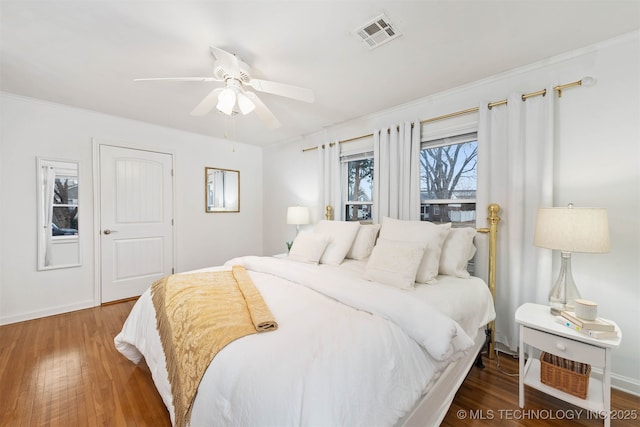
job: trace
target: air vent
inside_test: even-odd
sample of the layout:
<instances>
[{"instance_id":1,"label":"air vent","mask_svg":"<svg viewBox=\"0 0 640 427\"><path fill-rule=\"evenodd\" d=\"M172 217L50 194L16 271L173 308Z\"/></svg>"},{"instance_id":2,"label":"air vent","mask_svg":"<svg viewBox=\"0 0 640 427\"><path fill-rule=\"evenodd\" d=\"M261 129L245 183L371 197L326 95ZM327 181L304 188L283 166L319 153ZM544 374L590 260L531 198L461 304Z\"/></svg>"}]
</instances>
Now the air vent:
<instances>
[{"instance_id":1,"label":"air vent","mask_svg":"<svg viewBox=\"0 0 640 427\"><path fill-rule=\"evenodd\" d=\"M373 49L398 37L401 35L387 17L383 13L352 32L360 39L371 49Z\"/></svg>"}]
</instances>

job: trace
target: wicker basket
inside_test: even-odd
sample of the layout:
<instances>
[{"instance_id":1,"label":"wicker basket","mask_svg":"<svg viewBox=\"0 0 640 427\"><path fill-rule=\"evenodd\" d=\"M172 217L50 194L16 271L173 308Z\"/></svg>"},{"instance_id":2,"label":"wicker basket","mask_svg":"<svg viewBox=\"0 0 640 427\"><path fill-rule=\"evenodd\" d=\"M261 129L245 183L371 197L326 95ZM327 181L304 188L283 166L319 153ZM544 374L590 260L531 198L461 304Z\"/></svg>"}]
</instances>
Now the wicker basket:
<instances>
[{"instance_id":1,"label":"wicker basket","mask_svg":"<svg viewBox=\"0 0 640 427\"><path fill-rule=\"evenodd\" d=\"M591 368L591 365L573 361L548 353L542 352L540 356L541 368L541 381L542 383L583 399L586 399Z\"/></svg>"}]
</instances>

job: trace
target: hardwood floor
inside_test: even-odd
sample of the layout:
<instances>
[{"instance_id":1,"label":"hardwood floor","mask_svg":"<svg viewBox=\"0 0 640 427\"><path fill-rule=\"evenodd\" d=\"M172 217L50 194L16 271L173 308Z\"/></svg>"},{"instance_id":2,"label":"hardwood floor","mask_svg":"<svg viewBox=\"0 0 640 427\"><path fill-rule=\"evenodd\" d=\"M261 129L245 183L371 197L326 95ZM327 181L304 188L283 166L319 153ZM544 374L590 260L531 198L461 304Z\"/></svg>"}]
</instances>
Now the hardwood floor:
<instances>
[{"instance_id":1,"label":"hardwood floor","mask_svg":"<svg viewBox=\"0 0 640 427\"><path fill-rule=\"evenodd\" d=\"M134 302L127 302L90 309L0 327L0 427L35 426L170 426L169 415L152 382L149 370L143 362L137 367L114 349L113 339L120 329ZM517 372L517 360L502 355L499 369L495 360L485 359L486 369L473 368L458 393L442 425L447 426L489 426L497 422L509 426L603 426L602 420L589 419L585 411L528 388L525 412L518 411L517 377L507 376L503 372ZM613 420L611 426L640 426L640 397L613 390L612 407L618 411L628 411L626 420Z\"/></svg>"},{"instance_id":2,"label":"hardwood floor","mask_svg":"<svg viewBox=\"0 0 640 427\"><path fill-rule=\"evenodd\" d=\"M114 347L113 339L120 330L134 303L130 301L0 327L0 426L165 426L170 426L168 413L152 382L149 370L144 363L138 367L122 356Z\"/></svg>"},{"instance_id":3,"label":"hardwood floor","mask_svg":"<svg viewBox=\"0 0 640 427\"><path fill-rule=\"evenodd\" d=\"M581 408L574 406L529 387L525 387L525 408L520 409L518 405L518 362L517 358L502 354L499 358L491 360L484 358L485 369L472 368L455 398L441 426L490 426L498 423L505 426L592 426L603 427L603 420ZM613 414L611 423L612 427L623 427L640 426L640 397L612 389L611 405Z\"/></svg>"}]
</instances>

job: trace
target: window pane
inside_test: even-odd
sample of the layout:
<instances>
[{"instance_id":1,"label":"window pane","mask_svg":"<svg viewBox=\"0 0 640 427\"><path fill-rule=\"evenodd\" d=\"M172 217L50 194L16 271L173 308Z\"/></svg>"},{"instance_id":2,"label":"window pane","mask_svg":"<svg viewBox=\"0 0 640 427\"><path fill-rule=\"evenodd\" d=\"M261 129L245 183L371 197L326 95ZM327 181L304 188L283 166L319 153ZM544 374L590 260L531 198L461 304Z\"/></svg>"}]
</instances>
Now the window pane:
<instances>
[{"instance_id":1,"label":"window pane","mask_svg":"<svg viewBox=\"0 0 640 427\"><path fill-rule=\"evenodd\" d=\"M456 226L461 225L475 226L476 212L476 203L421 203L421 220L437 223L446 223L450 222L455 224Z\"/></svg>"},{"instance_id":2,"label":"window pane","mask_svg":"<svg viewBox=\"0 0 640 427\"><path fill-rule=\"evenodd\" d=\"M475 199L476 195L477 172L477 140L467 142L422 149L420 155L420 181L421 201L436 200Z\"/></svg>"},{"instance_id":3,"label":"window pane","mask_svg":"<svg viewBox=\"0 0 640 427\"><path fill-rule=\"evenodd\" d=\"M78 235L78 219L77 215L78 209L77 207L55 206L53 207L52 228L52 236L65 235Z\"/></svg>"},{"instance_id":4,"label":"window pane","mask_svg":"<svg viewBox=\"0 0 640 427\"><path fill-rule=\"evenodd\" d=\"M347 165L347 180L348 184L347 195L347 201L356 202L372 202L373 186L373 161L372 157L367 159L349 161Z\"/></svg>"},{"instance_id":5,"label":"window pane","mask_svg":"<svg viewBox=\"0 0 640 427\"><path fill-rule=\"evenodd\" d=\"M54 204L74 205L78 205L78 181L77 177L68 177L57 175L55 180L54 197Z\"/></svg>"},{"instance_id":6,"label":"window pane","mask_svg":"<svg viewBox=\"0 0 640 427\"><path fill-rule=\"evenodd\" d=\"M52 236L73 235L78 235L78 180L77 176L72 176L56 175L53 199L52 230Z\"/></svg>"},{"instance_id":7,"label":"window pane","mask_svg":"<svg viewBox=\"0 0 640 427\"><path fill-rule=\"evenodd\" d=\"M372 204L350 204L346 206L345 219L347 221L370 221L372 218Z\"/></svg>"},{"instance_id":8,"label":"window pane","mask_svg":"<svg viewBox=\"0 0 640 427\"><path fill-rule=\"evenodd\" d=\"M432 141L432 147L426 146L421 150L420 161L421 220L442 223L452 222L455 226L466 225L474 226L476 215L477 163L477 140L448 144L443 140L438 141Z\"/></svg>"}]
</instances>

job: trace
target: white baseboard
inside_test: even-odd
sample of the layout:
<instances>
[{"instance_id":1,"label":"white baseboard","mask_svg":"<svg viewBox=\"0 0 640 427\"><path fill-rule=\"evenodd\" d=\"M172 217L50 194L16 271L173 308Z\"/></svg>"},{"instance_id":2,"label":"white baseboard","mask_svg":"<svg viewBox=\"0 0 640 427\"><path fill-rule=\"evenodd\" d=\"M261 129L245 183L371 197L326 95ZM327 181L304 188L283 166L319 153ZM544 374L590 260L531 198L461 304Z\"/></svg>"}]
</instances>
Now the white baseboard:
<instances>
[{"instance_id":1,"label":"white baseboard","mask_svg":"<svg viewBox=\"0 0 640 427\"><path fill-rule=\"evenodd\" d=\"M635 379L619 375L612 373L611 378L611 382L612 388L640 397L640 381Z\"/></svg>"},{"instance_id":2,"label":"white baseboard","mask_svg":"<svg viewBox=\"0 0 640 427\"><path fill-rule=\"evenodd\" d=\"M51 307L44 310L36 311L10 316L0 317L0 325L4 325L14 323L31 320L44 317L61 314L73 311L94 307L95 305L93 300L85 300L87 301L79 302L74 304L54 307Z\"/></svg>"},{"instance_id":3,"label":"white baseboard","mask_svg":"<svg viewBox=\"0 0 640 427\"><path fill-rule=\"evenodd\" d=\"M619 379L613 376L612 377L612 388L634 395L640 397L640 382L626 377L620 377Z\"/></svg>"},{"instance_id":4,"label":"white baseboard","mask_svg":"<svg viewBox=\"0 0 640 427\"><path fill-rule=\"evenodd\" d=\"M611 373L611 387L620 391L631 394L636 396L640 396L640 381L633 378L628 377L613 373ZM597 367L592 367L592 373L599 378L603 378L602 377L603 372L601 368Z\"/></svg>"}]
</instances>

